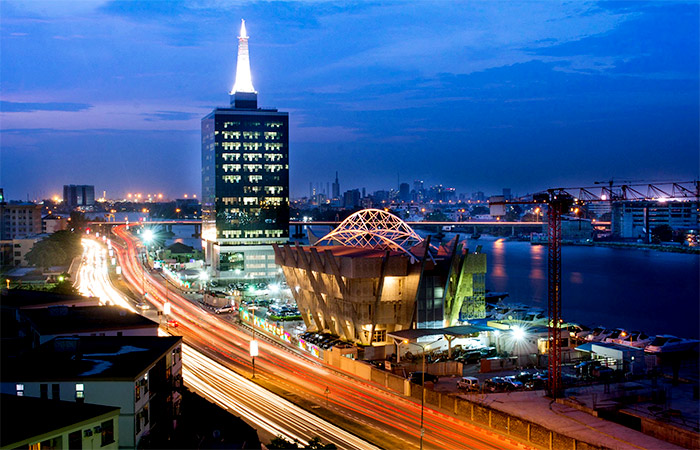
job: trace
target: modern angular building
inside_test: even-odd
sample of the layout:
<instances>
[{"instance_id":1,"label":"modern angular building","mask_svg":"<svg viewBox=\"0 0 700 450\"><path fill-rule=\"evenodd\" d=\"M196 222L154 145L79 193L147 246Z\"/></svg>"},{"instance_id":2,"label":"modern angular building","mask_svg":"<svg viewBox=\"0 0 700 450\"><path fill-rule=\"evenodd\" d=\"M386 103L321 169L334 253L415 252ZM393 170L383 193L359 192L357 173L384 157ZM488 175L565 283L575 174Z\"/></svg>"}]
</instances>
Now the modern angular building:
<instances>
[{"instance_id":1,"label":"modern angular building","mask_svg":"<svg viewBox=\"0 0 700 450\"><path fill-rule=\"evenodd\" d=\"M246 28L243 21L239 38L236 78L230 97L230 107L215 109L202 120L202 236L206 263L215 278L230 279L266 280L279 275L271 245L289 240L289 138L288 113L272 109L258 108L257 95L252 83Z\"/></svg>"},{"instance_id":2,"label":"modern angular building","mask_svg":"<svg viewBox=\"0 0 700 450\"><path fill-rule=\"evenodd\" d=\"M455 325L460 318L483 318L485 314L484 277L486 270L486 257L478 250L470 254L456 238L444 245L435 246L420 237L401 219L383 210L367 209L351 215L334 230L311 246L275 246L276 262L281 265L305 324L310 331L328 332L349 341L365 345L386 345L391 343L390 333L415 328L440 328Z\"/></svg>"}]
</instances>

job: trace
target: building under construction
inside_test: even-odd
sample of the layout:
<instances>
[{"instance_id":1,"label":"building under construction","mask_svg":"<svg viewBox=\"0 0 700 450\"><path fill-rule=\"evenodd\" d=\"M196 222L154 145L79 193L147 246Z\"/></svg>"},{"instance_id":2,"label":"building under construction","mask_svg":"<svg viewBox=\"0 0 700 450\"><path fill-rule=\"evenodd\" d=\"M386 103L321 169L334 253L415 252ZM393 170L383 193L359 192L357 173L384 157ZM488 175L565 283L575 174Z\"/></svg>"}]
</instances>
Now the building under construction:
<instances>
[{"instance_id":1,"label":"building under construction","mask_svg":"<svg viewBox=\"0 0 700 450\"><path fill-rule=\"evenodd\" d=\"M458 236L443 245L432 245L429 238L423 239L398 217L382 210L366 209L351 215L334 230L310 246L274 245L276 261L282 268L309 331L329 332L349 341L364 345L382 345L390 343L387 333L414 328L440 328L454 325L461 318L483 318L485 313L484 284L487 257L479 251L468 253L464 242L459 242Z\"/></svg>"}]
</instances>

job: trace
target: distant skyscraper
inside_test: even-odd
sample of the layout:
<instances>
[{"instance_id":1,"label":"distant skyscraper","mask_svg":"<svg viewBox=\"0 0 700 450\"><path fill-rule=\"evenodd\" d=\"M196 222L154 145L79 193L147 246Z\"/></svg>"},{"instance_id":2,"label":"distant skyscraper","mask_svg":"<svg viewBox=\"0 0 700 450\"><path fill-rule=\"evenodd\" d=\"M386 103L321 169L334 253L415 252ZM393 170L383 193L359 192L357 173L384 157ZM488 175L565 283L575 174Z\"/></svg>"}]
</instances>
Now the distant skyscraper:
<instances>
[{"instance_id":1,"label":"distant skyscraper","mask_svg":"<svg viewBox=\"0 0 700 450\"><path fill-rule=\"evenodd\" d=\"M338 173L336 170L335 180L333 184L332 185L332 198L336 199L340 198L340 186L338 178Z\"/></svg>"},{"instance_id":2,"label":"distant skyscraper","mask_svg":"<svg viewBox=\"0 0 700 450\"><path fill-rule=\"evenodd\" d=\"M350 209L357 208L360 204L360 192L358 189L355 189L344 192L344 201L343 203L345 208Z\"/></svg>"},{"instance_id":3,"label":"distant skyscraper","mask_svg":"<svg viewBox=\"0 0 700 450\"><path fill-rule=\"evenodd\" d=\"M95 204L94 187L93 185L64 185L63 190L63 198L65 205L71 208L82 206L92 206Z\"/></svg>"},{"instance_id":4,"label":"distant skyscraper","mask_svg":"<svg viewBox=\"0 0 700 450\"><path fill-rule=\"evenodd\" d=\"M217 108L202 120L202 214L203 224L202 237L204 241L206 263L217 278L256 279L270 279L278 274L271 244L287 242L289 231L289 218L288 113L272 109L260 109L257 105L257 92L253 89L246 28L243 20L239 39L236 79L231 94L231 108Z\"/></svg>"},{"instance_id":5,"label":"distant skyscraper","mask_svg":"<svg viewBox=\"0 0 700 450\"><path fill-rule=\"evenodd\" d=\"M403 202L409 202L410 200L410 187L408 183L401 183L399 187L399 199Z\"/></svg>"},{"instance_id":6,"label":"distant skyscraper","mask_svg":"<svg viewBox=\"0 0 700 450\"><path fill-rule=\"evenodd\" d=\"M511 200L512 198L511 188L503 188L503 196L505 199L506 200Z\"/></svg>"}]
</instances>

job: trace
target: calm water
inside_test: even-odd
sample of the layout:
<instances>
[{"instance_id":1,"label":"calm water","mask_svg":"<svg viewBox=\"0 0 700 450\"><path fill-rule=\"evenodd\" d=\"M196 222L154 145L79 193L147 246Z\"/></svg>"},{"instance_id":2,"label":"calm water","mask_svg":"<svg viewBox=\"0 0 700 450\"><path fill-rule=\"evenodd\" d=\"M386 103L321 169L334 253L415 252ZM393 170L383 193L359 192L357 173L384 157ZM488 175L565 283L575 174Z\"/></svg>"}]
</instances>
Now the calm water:
<instances>
[{"instance_id":1,"label":"calm water","mask_svg":"<svg viewBox=\"0 0 700 450\"><path fill-rule=\"evenodd\" d=\"M696 255L669 253L641 250L626 250L597 247L585 247L563 246L562 251L562 297L563 317L567 320L593 325L643 330L651 334L671 334L697 339L700 333L700 257ZM488 270L486 280L487 290L510 292L508 301L532 305L547 310L547 246L533 246L525 242L480 239L470 243L470 247L480 244L487 255Z\"/></svg>"}]
</instances>

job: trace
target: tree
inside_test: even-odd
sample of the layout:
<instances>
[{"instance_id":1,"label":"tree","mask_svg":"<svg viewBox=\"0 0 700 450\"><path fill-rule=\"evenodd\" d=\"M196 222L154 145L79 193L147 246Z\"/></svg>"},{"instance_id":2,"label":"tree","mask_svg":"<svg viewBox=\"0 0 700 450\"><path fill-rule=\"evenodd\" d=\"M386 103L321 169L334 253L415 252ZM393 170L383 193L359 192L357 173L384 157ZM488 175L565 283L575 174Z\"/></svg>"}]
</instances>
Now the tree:
<instances>
[{"instance_id":1,"label":"tree","mask_svg":"<svg viewBox=\"0 0 700 450\"><path fill-rule=\"evenodd\" d=\"M329 443L324 445L319 437L313 437L309 442L304 448L308 450L336 450L337 448L336 444Z\"/></svg>"},{"instance_id":2,"label":"tree","mask_svg":"<svg viewBox=\"0 0 700 450\"><path fill-rule=\"evenodd\" d=\"M426 215L425 220L426 221L444 222L449 220L448 217L440 210L438 209Z\"/></svg>"},{"instance_id":3,"label":"tree","mask_svg":"<svg viewBox=\"0 0 700 450\"><path fill-rule=\"evenodd\" d=\"M520 216L522 213L522 208L518 205L510 205L507 209L505 217L506 222L507 221L518 221L520 220Z\"/></svg>"},{"instance_id":4,"label":"tree","mask_svg":"<svg viewBox=\"0 0 700 450\"><path fill-rule=\"evenodd\" d=\"M52 288L51 287L50 292L61 294L74 295L79 293L73 286L70 280L70 274L65 272L59 275L57 284Z\"/></svg>"},{"instance_id":5,"label":"tree","mask_svg":"<svg viewBox=\"0 0 700 450\"><path fill-rule=\"evenodd\" d=\"M79 211L71 211L69 219L71 228L77 230L81 230L85 228L87 224L88 220L85 214Z\"/></svg>"},{"instance_id":6,"label":"tree","mask_svg":"<svg viewBox=\"0 0 700 450\"><path fill-rule=\"evenodd\" d=\"M472 207L471 211L471 215L473 216L485 214L489 214L490 212L489 208L485 206L480 205L476 205Z\"/></svg>"},{"instance_id":7,"label":"tree","mask_svg":"<svg viewBox=\"0 0 700 450\"><path fill-rule=\"evenodd\" d=\"M267 446L268 449L273 450L278 450L297 449L299 448L296 442L292 442L285 439L281 436L278 436L271 440L271 441Z\"/></svg>"},{"instance_id":8,"label":"tree","mask_svg":"<svg viewBox=\"0 0 700 450\"><path fill-rule=\"evenodd\" d=\"M35 243L31 250L25 256L25 260L31 265L47 269L52 266L62 266L69 265L72 259L80 255L82 251L79 235L66 230L62 230L57 232L42 240Z\"/></svg>"}]
</instances>

